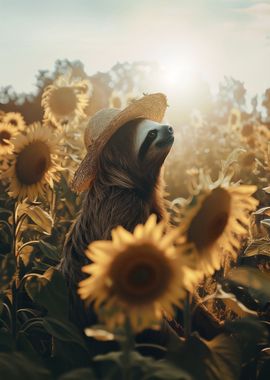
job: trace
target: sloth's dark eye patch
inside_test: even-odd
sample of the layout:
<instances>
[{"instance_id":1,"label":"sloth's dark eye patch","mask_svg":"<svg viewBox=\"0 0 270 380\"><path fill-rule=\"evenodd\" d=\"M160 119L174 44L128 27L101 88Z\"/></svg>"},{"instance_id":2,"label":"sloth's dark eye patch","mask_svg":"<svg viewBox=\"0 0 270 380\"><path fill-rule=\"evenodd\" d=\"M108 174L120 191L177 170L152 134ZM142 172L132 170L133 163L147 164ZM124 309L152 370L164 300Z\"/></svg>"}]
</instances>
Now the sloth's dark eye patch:
<instances>
[{"instance_id":1,"label":"sloth's dark eye patch","mask_svg":"<svg viewBox=\"0 0 270 380\"><path fill-rule=\"evenodd\" d=\"M158 133L159 132L155 129L149 131L141 147L140 146L139 155L139 159L142 160L145 156L148 150L152 143L155 139Z\"/></svg>"},{"instance_id":2,"label":"sloth's dark eye patch","mask_svg":"<svg viewBox=\"0 0 270 380\"><path fill-rule=\"evenodd\" d=\"M154 139L157 135L157 131L158 130L154 129L150 131L149 132L147 136L148 137L151 139Z\"/></svg>"}]
</instances>

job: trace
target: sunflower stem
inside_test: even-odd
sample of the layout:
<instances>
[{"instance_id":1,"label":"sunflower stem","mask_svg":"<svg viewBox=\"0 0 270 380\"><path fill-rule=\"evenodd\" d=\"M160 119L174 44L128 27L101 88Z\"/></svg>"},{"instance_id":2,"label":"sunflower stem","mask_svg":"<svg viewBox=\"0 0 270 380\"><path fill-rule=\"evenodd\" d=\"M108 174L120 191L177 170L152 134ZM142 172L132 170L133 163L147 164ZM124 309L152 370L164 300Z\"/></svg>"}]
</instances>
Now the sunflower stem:
<instances>
[{"instance_id":1,"label":"sunflower stem","mask_svg":"<svg viewBox=\"0 0 270 380\"><path fill-rule=\"evenodd\" d=\"M187 292L187 294L184 303L184 332L185 338L188 338L190 336L191 332L191 305L192 297L190 292Z\"/></svg>"},{"instance_id":2,"label":"sunflower stem","mask_svg":"<svg viewBox=\"0 0 270 380\"><path fill-rule=\"evenodd\" d=\"M12 251L14 258L16 258L17 240L16 230L17 224L17 202L14 202L14 208L12 218L12 224L13 236L12 247Z\"/></svg>"},{"instance_id":3,"label":"sunflower stem","mask_svg":"<svg viewBox=\"0 0 270 380\"><path fill-rule=\"evenodd\" d=\"M16 264L15 275L11 286L12 300L11 319L12 323L12 334L14 339L16 338L17 332L17 294L18 272L18 265L16 257L17 245L16 227L17 223L17 203L15 200L14 204L14 208L12 218L13 216L13 232L12 251Z\"/></svg>"},{"instance_id":4,"label":"sunflower stem","mask_svg":"<svg viewBox=\"0 0 270 380\"><path fill-rule=\"evenodd\" d=\"M125 335L121 341L122 349L122 355L123 375L123 380L131 380L132 378L131 365L131 355L130 355L134 348L134 341L130 321L128 317L126 317L124 328Z\"/></svg>"}]
</instances>

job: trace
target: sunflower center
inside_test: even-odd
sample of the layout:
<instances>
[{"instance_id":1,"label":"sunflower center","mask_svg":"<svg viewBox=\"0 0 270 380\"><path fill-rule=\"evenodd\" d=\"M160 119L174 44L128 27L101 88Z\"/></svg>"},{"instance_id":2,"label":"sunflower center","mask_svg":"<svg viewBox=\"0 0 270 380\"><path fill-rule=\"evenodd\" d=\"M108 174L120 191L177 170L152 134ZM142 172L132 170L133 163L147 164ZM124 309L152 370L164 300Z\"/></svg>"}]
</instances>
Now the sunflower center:
<instances>
[{"instance_id":1,"label":"sunflower center","mask_svg":"<svg viewBox=\"0 0 270 380\"><path fill-rule=\"evenodd\" d=\"M112 262L110 270L110 276L112 281L114 294L123 301L132 304L146 304L154 301L168 289L168 286L172 273L168 260L161 251L149 244L143 244L145 245L132 246L122 253Z\"/></svg>"},{"instance_id":2,"label":"sunflower center","mask_svg":"<svg viewBox=\"0 0 270 380\"><path fill-rule=\"evenodd\" d=\"M18 125L18 121L15 119L11 119L7 122L13 126L17 127Z\"/></svg>"},{"instance_id":3,"label":"sunflower center","mask_svg":"<svg viewBox=\"0 0 270 380\"><path fill-rule=\"evenodd\" d=\"M243 126L242 131L242 135L245 136L249 136L253 134L254 130L253 125L251 124L247 124Z\"/></svg>"},{"instance_id":4,"label":"sunflower center","mask_svg":"<svg viewBox=\"0 0 270 380\"><path fill-rule=\"evenodd\" d=\"M210 247L214 244L224 231L227 225L230 213L231 197L227 190L221 188L217 188L212 191L210 195L206 197L200 208L198 212L193 219L190 225L187 233L188 241L194 243L199 252Z\"/></svg>"},{"instance_id":5,"label":"sunflower center","mask_svg":"<svg viewBox=\"0 0 270 380\"><path fill-rule=\"evenodd\" d=\"M69 87L62 87L54 90L53 91L50 97L49 104L52 112L58 115L63 116L67 116L74 112L77 106L77 98L73 88Z\"/></svg>"},{"instance_id":6,"label":"sunflower center","mask_svg":"<svg viewBox=\"0 0 270 380\"><path fill-rule=\"evenodd\" d=\"M25 185L31 185L36 183L41 180L51 164L50 150L48 146L45 142L39 141L34 141L25 147L18 155L15 168L16 170L16 174L20 182Z\"/></svg>"},{"instance_id":7,"label":"sunflower center","mask_svg":"<svg viewBox=\"0 0 270 380\"><path fill-rule=\"evenodd\" d=\"M136 267L136 265L132 268L131 269L129 274L128 275L130 285L136 287L146 287L152 284L155 279L156 272L153 267L147 263L138 263Z\"/></svg>"},{"instance_id":8,"label":"sunflower center","mask_svg":"<svg viewBox=\"0 0 270 380\"><path fill-rule=\"evenodd\" d=\"M220 237L224 230L227 224L228 218L228 213L224 212L221 212L213 219L212 224L212 225L209 232L210 232L209 236L212 236L212 241L216 240Z\"/></svg>"},{"instance_id":9,"label":"sunflower center","mask_svg":"<svg viewBox=\"0 0 270 380\"><path fill-rule=\"evenodd\" d=\"M7 131L4 130L0 132L0 144L3 145L9 145L7 141L5 140L9 140L11 138L11 134Z\"/></svg>"},{"instance_id":10,"label":"sunflower center","mask_svg":"<svg viewBox=\"0 0 270 380\"><path fill-rule=\"evenodd\" d=\"M249 167L253 165L255 161L256 158L254 153L252 152L249 153L243 156L242 161L242 166L247 167Z\"/></svg>"}]
</instances>

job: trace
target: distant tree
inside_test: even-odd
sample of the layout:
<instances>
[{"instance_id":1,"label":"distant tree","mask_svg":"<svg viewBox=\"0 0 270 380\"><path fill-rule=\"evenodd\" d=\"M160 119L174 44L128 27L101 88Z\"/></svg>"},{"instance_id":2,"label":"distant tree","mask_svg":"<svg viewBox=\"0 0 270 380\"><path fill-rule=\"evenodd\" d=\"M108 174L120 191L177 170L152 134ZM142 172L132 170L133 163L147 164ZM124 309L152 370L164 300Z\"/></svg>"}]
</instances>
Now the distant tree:
<instances>
[{"instance_id":1,"label":"distant tree","mask_svg":"<svg viewBox=\"0 0 270 380\"><path fill-rule=\"evenodd\" d=\"M265 108L267 113L267 117L270 118L270 87L268 90L267 88L263 96L263 100L262 104Z\"/></svg>"}]
</instances>

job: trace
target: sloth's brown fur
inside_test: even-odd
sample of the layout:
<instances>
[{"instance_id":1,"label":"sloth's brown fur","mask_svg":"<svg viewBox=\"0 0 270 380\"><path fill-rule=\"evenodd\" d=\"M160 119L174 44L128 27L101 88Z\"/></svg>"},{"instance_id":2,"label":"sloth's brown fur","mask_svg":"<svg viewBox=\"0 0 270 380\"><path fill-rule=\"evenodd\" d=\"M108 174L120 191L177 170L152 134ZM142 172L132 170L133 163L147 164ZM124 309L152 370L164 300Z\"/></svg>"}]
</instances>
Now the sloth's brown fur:
<instances>
[{"instance_id":1,"label":"sloth's brown fur","mask_svg":"<svg viewBox=\"0 0 270 380\"><path fill-rule=\"evenodd\" d=\"M89 262L85 255L85 250L89 243L96 240L111 239L111 230L116 226L120 225L132 232L138 223L144 223L151 213L155 213L159 220L168 218L165 208L162 179L160 172L166 153L157 157L146 156L145 160L139 161L133 149L133 143L136 126L134 121L125 125L114 135L105 148L99 161L98 174L90 189L86 192L81 211L72 226L68 234L64 245L63 256L60 268L66 279L69 288L71 305L70 311L72 320L81 327L97 322L95 315L91 309L85 312L77 294L77 284L84 276L80 268Z\"/></svg>"},{"instance_id":2,"label":"sloth's brown fur","mask_svg":"<svg viewBox=\"0 0 270 380\"><path fill-rule=\"evenodd\" d=\"M139 160L133 149L134 134L136 130L136 124L138 120L125 125L114 135L105 148L98 164L98 174L90 189L86 192L80 213L74 222L68 234L64 245L63 256L59 267L65 278L70 292L70 319L82 329L98 322L95 314L91 306L86 310L77 293L78 282L85 277L80 268L89 262L84 251L90 242L97 240L111 239L111 230L116 226L120 225L132 232L138 223L145 223L151 213L156 213L158 220L164 219L169 220L165 207L164 192L164 187L161 174L163 162L168 152L164 152L154 156L149 152L143 160ZM193 326L207 338L213 338L220 330L220 325L213 315L199 305L193 317ZM141 338L151 342L156 340L160 344L170 336L167 324L157 338L148 332ZM174 328L181 334L181 326L177 323ZM176 320L182 324L181 311Z\"/></svg>"}]
</instances>

